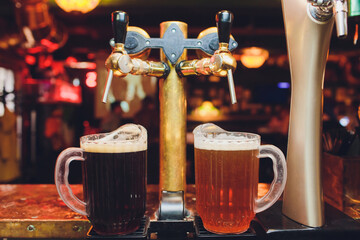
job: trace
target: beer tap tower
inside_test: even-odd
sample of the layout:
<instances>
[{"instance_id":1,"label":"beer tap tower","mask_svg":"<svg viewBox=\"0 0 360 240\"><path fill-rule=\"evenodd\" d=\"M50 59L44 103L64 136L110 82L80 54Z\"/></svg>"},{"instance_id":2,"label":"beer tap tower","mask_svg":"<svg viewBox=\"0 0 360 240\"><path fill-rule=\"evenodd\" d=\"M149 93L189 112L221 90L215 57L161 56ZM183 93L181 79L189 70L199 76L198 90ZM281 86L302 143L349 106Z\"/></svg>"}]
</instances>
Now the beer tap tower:
<instances>
[{"instance_id":1,"label":"beer tap tower","mask_svg":"<svg viewBox=\"0 0 360 240\"><path fill-rule=\"evenodd\" d=\"M158 220L184 220L189 214L185 207L184 196L186 185L185 171L186 161L186 109L185 76L194 75L206 75L227 76L231 95L232 103L236 102L232 73L236 66L236 60L229 52L237 47L237 43L229 37L233 18L232 12L222 11L216 15L217 33L214 29L204 30L197 39L187 39L187 24L182 22L174 21L160 23L160 38L150 38L145 31L137 27L128 27L129 18L127 13L120 11L112 12L112 19L114 38L110 43L114 48L105 64L109 71L102 102L106 102L107 97L113 76L124 76L131 74L154 76L159 77L160 125L160 205L157 214ZM142 60L150 48L161 49L161 61L155 62ZM201 50L203 54L209 57L187 61L187 49Z\"/></svg>"},{"instance_id":2,"label":"beer tap tower","mask_svg":"<svg viewBox=\"0 0 360 240\"><path fill-rule=\"evenodd\" d=\"M334 21L335 20L338 37L342 38L347 36L347 0L282 0L282 4L287 42L290 65L292 86L290 116L287 162L288 166L288 178L283 200L283 213L290 218L297 222L310 227L319 227L324 225L324 209L321 174L321 161L322 149L321 144L323 91L324 75Z\"/></svg>"}]
</instances>

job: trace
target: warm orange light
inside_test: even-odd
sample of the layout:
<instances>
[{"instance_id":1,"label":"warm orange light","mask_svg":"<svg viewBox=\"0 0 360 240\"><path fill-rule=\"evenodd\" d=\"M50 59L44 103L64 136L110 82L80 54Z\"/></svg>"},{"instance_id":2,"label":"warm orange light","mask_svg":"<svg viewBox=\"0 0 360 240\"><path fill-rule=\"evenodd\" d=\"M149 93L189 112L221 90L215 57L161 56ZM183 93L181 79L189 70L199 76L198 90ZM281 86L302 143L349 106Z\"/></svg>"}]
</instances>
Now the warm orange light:
<instances>
[{"instance_id":1,"label":"warm orange light","mask_svg":"<svg viewBox=\"0 0 360 240\"><path fill-rule=\"evenodd\" d=\"M100 1L101 0L55 0L55 1L60 8L67 12L77 12L86 13L91 11L97 7Z\"/></svg>"},{"instance_id":2,"label":"warm orange light","mask_svg":"<svg viewBox=\"0 0 360 240\"><path fill-rule=\"evenodd\" d=\"M268 58L269 56L269 52L266 50L261 48L255 47L249 47L251 48L246 48L242 50L242 53L240 57L240 60L243 65L248 68L257 68L261 67Z\"/></svg>"},{"instance_id":3,"label":"warm orange light","mask_svg":"<svg viewBox=\"0 0 360 240\"><path fill-rule=\"evenodd\" d=\"M199 107L194 110L194 115L200 116L203 117L215 117L220 115L220 111L214 106L212 102L208 101L204 101Z\"/></svg>"}]
</instances>

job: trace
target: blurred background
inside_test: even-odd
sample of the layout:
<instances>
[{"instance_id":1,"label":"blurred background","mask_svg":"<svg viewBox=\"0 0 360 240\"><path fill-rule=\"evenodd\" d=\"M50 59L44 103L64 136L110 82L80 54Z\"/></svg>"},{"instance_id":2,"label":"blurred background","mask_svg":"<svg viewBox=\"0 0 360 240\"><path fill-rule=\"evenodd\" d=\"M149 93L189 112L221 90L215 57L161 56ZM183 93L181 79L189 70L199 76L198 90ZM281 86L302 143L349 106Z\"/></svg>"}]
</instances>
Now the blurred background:
<instances>
[{"instance_id":1,"label":"blurred background","mask_svg":"<svg viewBox=\"0 0 360 240\"><path fill-rule=\"evenodd\" d=\"M159 155L159 117L158 80L152 77L132 76L114 79L108 103L104 105L101 100L107 74L104 63L111 51L109 41L112 37L111 12L117 10L126 11L130 17L130 25L142 28L152 37L159 37L159 24L164 21L182 21L188 23L188 38L196 38L202 30L215 26L215 14L221 10L230 10L234 15L232 34L239 45L233 53L238 62L234 77L238 104L231 104L227 80L212 76L188 77L187 82L188 140L187 155L187 183L194 183L192 131L197 125L206 122L213 122L227 130L256 132L262 135L262 142L276 145L286 152L291 86L286 44L280 0L259 0L245 1L223 0L183 0L179 1L149 0L1 0L0 5L0 183L53 183L53 174L56 158L61 151L70 146L79 147L79 138L87 134L112 131L121 125L130 122L141 124L147 128L149 133L148 166L148 183L158 183ZM333 33L324 82L324 150L337 155L359 155L360 52L357 32L359 18L349 18L349 36L341 41ZM262 159L261 182L270 182L272 177L271 163ZM70 182L81 183L81 166L72 163ZM152 50L148 60L159 60L159 50ZM188 51L188 59L197 58L195 51Z\"/></svg>"}]
</instances>

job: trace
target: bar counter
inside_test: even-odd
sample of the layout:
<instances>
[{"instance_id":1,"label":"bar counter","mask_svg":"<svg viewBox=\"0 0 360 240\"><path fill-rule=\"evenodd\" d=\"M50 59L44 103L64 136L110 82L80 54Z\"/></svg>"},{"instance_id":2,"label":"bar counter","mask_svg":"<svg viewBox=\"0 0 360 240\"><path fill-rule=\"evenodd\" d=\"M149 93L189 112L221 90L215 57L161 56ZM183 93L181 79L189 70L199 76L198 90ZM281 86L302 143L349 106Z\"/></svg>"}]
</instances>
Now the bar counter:
<instances>
[{"instance_id":1,"label":"bar counter","mask_svg":"<svg viewBox=\"0 0 360 240\"><path fill-rule=\"evenodd\" d=\"M66 206L59 196L55 185L49 185L45 184L35 185L25 184L27 185L0 185L0 237L13 238L85 238L91 226L86 217L75 212ZM146 215L153 219L159 201L157 185L148 185L147 192L147 208ZM189 207L194 209L194 200L195 186L188 186L187 198ZM82 197L82 185L72 185L71 187L75 195L81 199Z\"/></svg>"},{"instance_id":2,"label":"bar counter","mask_svg":"<svg viewBox=\"0 0 360 240\"><path fill-rule=\"evenodd\" d=\"M0 238L24 238L73 239L85 239L91 226L87 218L73 211L66 206L60 198L57 192L55 185L48 185L44 184L36 185L30 185L0 184ZM158 185L148 185L147 190L147 209L146 214L151 220L155 220L155 213L158 207L159 202ZM188 220L192 221L196 215L195 202L195 185L187 185L186 198L186 208L192 213ZM82 197L82 185L72 185L73 193L81 199ZM261 183L259 185L259 196L263 196L267 191L270 185Z\"/></svg>"},{"instance_id":3,"label":"bar counter","mask_svg":"<svg viewBox=\"0 0 360 240\"><path fill-rule=\"evenodd\" d=\"M87 218L69 209L61 199L58 194L55 185L48 185L44 184L36 185L10 185L2 184L0 187L0 237L7 238L85 238L91 226ZM148 185L147 190L147 209L146 214L151 220L155 220L155 213L158 207L159 202L158 185ZM195 185L188 185L186 195L186 208L192 213L190 219L196 214L195 205ZM82 197L82 185L72 185L73 193L81 199ZM268 184L259 184L259 193L264 194L268 188Z\"/></svg>"},{"instance_id":4,"label":"bar counter","mask_svg":"<svg viewBox=\"0 0 360 240\"><path fill-rule=\"evenodd\" d=\"M86 217L75 212L68 208L58 195L55 185L0 185L0 237L13 238L85 238L91 226ZM158 186L149 184L147 196L147 210L146 215L152 217L158 205ZM189 186L187 196L189 206L195 206L191 201L194 197L194 186ZM72 185L73 192L81 199L82 195L82 185Z\"/></svg>"}]
</instances>

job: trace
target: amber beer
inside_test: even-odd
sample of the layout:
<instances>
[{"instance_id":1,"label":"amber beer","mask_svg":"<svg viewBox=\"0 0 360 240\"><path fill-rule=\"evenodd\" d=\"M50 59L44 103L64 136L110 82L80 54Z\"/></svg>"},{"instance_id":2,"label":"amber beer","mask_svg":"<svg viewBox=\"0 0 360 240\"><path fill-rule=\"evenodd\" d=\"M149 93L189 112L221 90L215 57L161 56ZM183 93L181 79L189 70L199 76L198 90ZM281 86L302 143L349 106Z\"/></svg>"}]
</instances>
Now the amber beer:
<instances>
[{"instance_id":1,"label":"amber beer","mask_svg":"<svg viewBox=\"0 0 360 240\"><path fill-rule=\"evenodd\" d=\"M244 232L248 229L251 221L254 217L256 213L262 212L272 206L279 198L282 193L285 186L287 174L286 163L284 155L280 149L273 145L260 145L261 137L256 134L241 132L229 132L211 123L208 123L197 126L194 130L195 166L196 196L196 203L197 211L202 219L205 228L211 232L221 234L236 234ZM266 195L261 198L257 198L259 158L269 158L273 161L274 178Z\"/></svg>"},{"instance_id":2,"label":"amber beer","mask_svg":"<svg viewBox=\"0 0 360 240\"><path fill-rule=\"evenodd\" d=\"M238 144L234 141L227 144L220 144L216 141L211 142L201 142L195 143L195 160L196 182L196 206L198 213L201 217L205 228L209 231L222 234L231 233L240 233L244 232L249 228L249 224L255 215L255 200L257 196L258 173L259 161L259 150L257 144L252 143Z\"/></svg>"}]
</instances>

